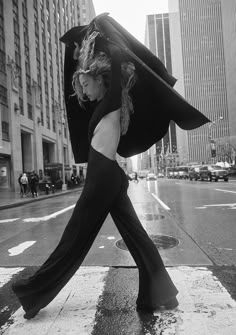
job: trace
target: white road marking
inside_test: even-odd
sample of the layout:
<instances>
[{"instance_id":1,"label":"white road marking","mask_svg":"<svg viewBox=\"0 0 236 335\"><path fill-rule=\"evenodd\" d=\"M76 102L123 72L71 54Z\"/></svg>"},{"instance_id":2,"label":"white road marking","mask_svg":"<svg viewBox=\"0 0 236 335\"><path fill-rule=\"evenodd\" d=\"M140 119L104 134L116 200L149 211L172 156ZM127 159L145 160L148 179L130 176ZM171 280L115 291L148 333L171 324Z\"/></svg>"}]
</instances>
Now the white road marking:
<instances>
[{"instance_id":1,"label":"white road marking","mask_svg":"<svg viewBox=\"0 0 236 335\"><path fill-rule=\"evenodd\" d=\"M195 207L195 209L205 209L209 207L229 207L234 208L236 205L236 203L231 203L226 204L216 204L204 205L200 207Z\"/></svg>"},{"instance_id":2,"label":"white road marking","mask_svg":"<svg viewBox=\"0 0 236 335\"><path fill-rule=\"evenodd\" d=\"M100 246L101 247L98 247L102 249L106 247L104 246Z\"/></svg>"},{"instance_id":3,"label":"white road marking","mask_svg":"<svg viewBox=\"0 0 236 335\"><path fill-rule=\"evenodd\" d=\"M8 249L8 252L11 254L8 256L14 256L18 255L22 253L28 248L32 246L32 245L36 243L36 241L27 241L25 242L24 242L10 249Z\"/></svg>"},{"instance_id":4,"label":"white road marking","mask_svg":"<svg viewBox=\"0 0 236 335\"><path fill-rule=\"evenodd\" d=\"M161 200L161 199L156 196L156 194L152 193L151 193L154 198L159 202L164 209L169 210L171 209Z\"/></svg>"},{"instance_id":5,"label":"white road marking","mask_svg":"<svg viewBox=\"0 0 236 335\"><path fill-rule=\"evenodd\" d=\"M114 236L110 236L106 238L109 240L114 240L116 238Z\"/></svg>"},{"instance_id":6,"label":"white road marking","mask_svg":"<svg viewBox=\"0 0 236 335\"><path fill-rule=\"evenodd\" d=\"M46 221L52 218L54 218L63 213L74 208L75 207L75 203L74 205L72 205L61 210L51 214L43 217L33 218L28 218L23 220L23 222L35 222Z\"/></svg>"},{"instance_id":7,"label":"white road marking","mask_svg":"<svg viewBox=\"0 0 236 335\"><path fill-rule=\"evenodd\" d=\"M216 247L217 249L222 250L232 251L236 250L236 249L230 248Z\"/></svg>"},{"instance_id":8,"label":"white road marking","mask_svg":"<svg viewBox=\"0 0 236 335\"><path fill-rule=\"evenodd\" d=\"M18 218L11 218L13 219L8 219L0 220L0 224L1 223L13 222L20 219Z\"/></svg>"},{"instance_id":9,"label":"white road marking","mask_svg":"<svg viewBox=\"0 0 236 335\"><path fill-rule=\"evenodd\" d=\"M154 313L157 317L155 322L152 326L153 333L167 335L172 334L184 335L188 334L195 335L227 335L236 334L236 303L217 278L213 276L212 272L204 267L179 266L166 268L179 291L178 297L179 305L176 309L170 311L159 311ZM23 312L22 308L18 309L10 318L2 334L7 335L17 335L21 334L28 335L34 334L39 335L74 334L88 335L93 332L96 310L99 299L104 291L105 278L108 274L109 267L81 267L80 268L55 299L32 320L28 321L23 318ZM119 293L114 292L114 300ZM109 314L107 314L108 321L109 323Z\"/></svg>"},{"instance_id":10,"label":"white road marking","mask_svg":"<svg viewBox=\"0 0 236 335\"><path fill-rule=\"evenodd\" d=\"M227 193L232 193L236 194L236 191L225 190L221 189L214 189L217 191L221 191Z\"/></svg>"},{"instance_id":11,"label":"white road marking","mask_svg":"<svg viewBox=\"0 0 236 335\"><path fill-rule=\"evenodd\" d=\"M12 276L23 270L25 268L0 268L0 287L4 286L5 284L11 280Z\"/></svg>"},{"instance_id":12,"label":"white road marking","mask_svg":"<svg viewBox=\"0 0 236 335\"><path fill-rule=\"evenodd\" d=\"M28 321L23 318L23 312L22 308L18 309L11 317L11 324L4 334L9 335L17 335L21 334L28 335L45 335L66 334L75 334L86 335L91 334L93 329L97 303L104 289L104 279L110 268L104 267L81 267L58 295L45 309L41 310L37 316L32 320Z\"/></svg>"},{"instance_id":13,"label":"white road marking","mask_svg":"<svg viewBox=\"0 0 236 335\"><path fill-rule=\"evenodd\" d=\"M167 268L170 275L179 291L178 297L179 307L172 311L165 311L154 314L159 316L156 320L156 324L153 328L159 331L164 335L171 334L176 334L183 335L187 334L196 335L207 335L211 334L218 335L223 335L236 334L236 303L227 291L217 279L213 276L211 271L203 267L193 267L184 266L173 268ZM162 327L160 324L160 318L162 321Z\"/></svg>"}]
</instances>

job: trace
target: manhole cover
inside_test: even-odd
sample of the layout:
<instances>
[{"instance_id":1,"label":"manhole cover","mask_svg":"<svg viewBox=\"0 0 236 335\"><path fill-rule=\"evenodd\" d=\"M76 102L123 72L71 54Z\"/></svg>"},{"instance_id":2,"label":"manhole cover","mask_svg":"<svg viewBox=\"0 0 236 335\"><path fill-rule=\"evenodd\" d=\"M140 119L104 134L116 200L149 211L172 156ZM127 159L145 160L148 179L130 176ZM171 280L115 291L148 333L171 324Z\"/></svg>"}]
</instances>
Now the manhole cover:
<instances>
[{"instance_id":1,"label":"manhole cover","mask_svg":"<svg viewBox=\"0 0 236 335\"><path fill-rule=\"evenodd\" d=\"M173 237L165 235L149 235L149 236L152 240L157 248L160 249L167 249L172 248L178 245L180 241ZM128 249L123 239L121 239L116 242L116 246L121 249L124 250L128 250Z\"/></svg>"},{"instance_id":2,"label":"manhole cover","mask_svg":"<svg viewBox=\"0 0 236 335\"><path fill-rule=\"evenodd\" d=\"M146 213L142 213L144 214L139 215L139 218L142 220L149 221L160 220L166 218L162 215L156 214Z\"/></svg>"}]
</instances>

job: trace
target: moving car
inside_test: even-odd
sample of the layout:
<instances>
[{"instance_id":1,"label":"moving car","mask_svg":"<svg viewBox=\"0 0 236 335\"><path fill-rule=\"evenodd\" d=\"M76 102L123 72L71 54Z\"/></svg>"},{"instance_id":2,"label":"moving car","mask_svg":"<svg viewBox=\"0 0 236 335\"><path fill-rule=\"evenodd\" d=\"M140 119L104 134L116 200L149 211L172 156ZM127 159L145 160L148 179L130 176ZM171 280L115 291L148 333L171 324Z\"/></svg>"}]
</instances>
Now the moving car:
<instances>
[{"instance_id":1,"label":"moving car","mask_svg":"<svg viewBox=\"0 0 236 335\"><path fill-rule=\"evenodd\" d=\"M148 173L150 173L150 171L148 170L141 170L139 171L138 172L138 177L142 179L147 177Z\"/></svg>"},{"instance_id":2,"label":"moving car","mask_svg":"<svg viewBox=\"0 0 236 335\"><path fill-rule=\"evenodd\" d=\"M226 182L228 182L229 176L228 172L226 169L216 165L203 165L202 167L201 165L199 172L199 176L200 180L204 180L205 179L211 181L215 180L213 181L217 182L219 179L223 179Z\"/></svg>"},{"instance_id":3,"label":"moving car","mask_svg":"<svg viewBox=\"0 0 236 335\"><path fill-rule=\"evenodd\" d=\"M157 176L153 173L148 173L146 177L146 180L156 180L157 178Z\"/></svg>"},{"instance_id":4,"label":"moving car","mask_svg":"<svg viewBox=\"0 0 236 335\"><path fill-rule=\"evenodd\" d=\"M160 172L159 172L157 176L159 178L164 178L164 174Z\"/></svg>"},{"instance_id":5,"label":"moving car","mask_svg":"<svg viewBox=\"0 0 236 335\"><path fill-rule=\"evenodd\" d=\"M190 181L195 180L196 182L199 178L200 180L199 170L200 172L200 165L194 165L196 166L191 166L189 170L189 179Z\"/></svg>"}]
</instances>

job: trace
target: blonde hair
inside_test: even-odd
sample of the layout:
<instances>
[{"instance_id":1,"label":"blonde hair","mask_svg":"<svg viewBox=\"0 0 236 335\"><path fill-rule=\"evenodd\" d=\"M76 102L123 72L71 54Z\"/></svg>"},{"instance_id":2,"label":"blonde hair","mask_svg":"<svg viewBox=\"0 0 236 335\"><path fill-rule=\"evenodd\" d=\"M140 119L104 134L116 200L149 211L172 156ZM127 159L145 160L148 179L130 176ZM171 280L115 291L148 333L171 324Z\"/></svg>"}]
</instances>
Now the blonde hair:
<instances>
[{"instance_id":1,"label":"blonde hair","mask_svg":"<svg viewBox=\"0 0 236 335\"><path fill-rule=\"evenodd\" d=\"M95 78L100 74L103 78L105 87L109 88L110 83L111 79L111 60L105 52L99 52L96 54L94 54L94 50L95 40L99 33L100 32L94 31L89 36L84 39L78 60L79 60L79 66L73 75L72 84L75 93L81 106L84 106L85 99L82 88L79 81L79 76L82 74L88 74ZM130 117L134 112L132 100L130 94L130 90L134 85L136 80L135 71L135 67L133 63L129 62L121 62L121 77L120 79L122 91L121 98L121 111L120 115L121 135L125 135L128 129L130 121Z\"/></svg>"}]
</instances>

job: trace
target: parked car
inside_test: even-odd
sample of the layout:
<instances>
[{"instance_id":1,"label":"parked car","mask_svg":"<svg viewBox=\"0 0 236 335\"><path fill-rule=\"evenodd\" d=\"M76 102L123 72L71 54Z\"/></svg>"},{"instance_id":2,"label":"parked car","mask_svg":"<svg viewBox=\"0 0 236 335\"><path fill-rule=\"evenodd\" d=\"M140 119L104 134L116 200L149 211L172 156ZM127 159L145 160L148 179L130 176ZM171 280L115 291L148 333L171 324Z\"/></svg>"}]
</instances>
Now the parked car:
<instances>
[{"instance_id":1,"label":"parked car","mask_svg":"<svg viewBox=\"0 0 236 335\"><path fill-rule=\"evenodd\" d=\"M198 181L196 180L200 179L199 170L200 172L200 165L195 165L197 166L191 166L189 170L189 180L191 181L193 180Z\"/></svg>"},{"instance_id":2,"label":"parked car","mask_svg":"<svg viewBox=\"0 0 236 335\"><path fill-rule=\"evenodd\" d=\"M146 177L146 180L156 180L157 178L157 176L153 173L148 173Z\"/></svg>"},{"instance_id":3,"label":"parked car","mask_svg":"<svg viewBox=\"0 0 236 335\"><path fill-rule=\"evenodd\" d=\"M228 182L229 176L227 169L221 167L216 165L204 165L200 167L199 175L200 179L201 180L208 179L206 180L213 181L213 179L216 183L219 179L223 179L226 182Z\"/></svg>"},{"instance_id":4,"label":"parked car","mask_svg":"<svg viewBox=\"0 0 236 335\"><path fill-rule=\"evenodd\" d=\"M160 172L159 172L157 176L157 178L164 178L164 174Z\"/></svg>"}]
</instances>

